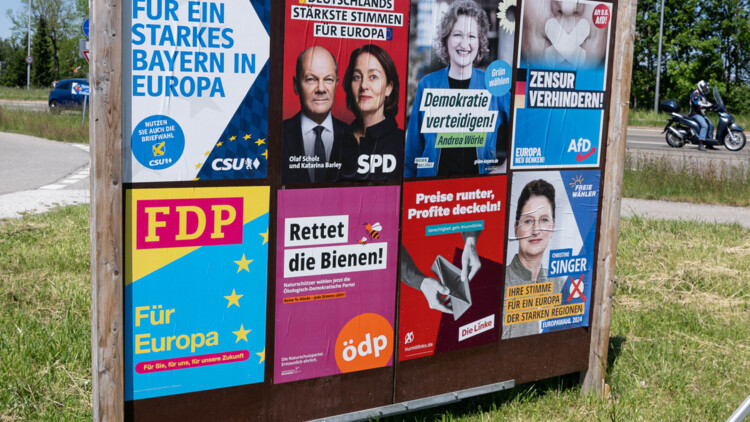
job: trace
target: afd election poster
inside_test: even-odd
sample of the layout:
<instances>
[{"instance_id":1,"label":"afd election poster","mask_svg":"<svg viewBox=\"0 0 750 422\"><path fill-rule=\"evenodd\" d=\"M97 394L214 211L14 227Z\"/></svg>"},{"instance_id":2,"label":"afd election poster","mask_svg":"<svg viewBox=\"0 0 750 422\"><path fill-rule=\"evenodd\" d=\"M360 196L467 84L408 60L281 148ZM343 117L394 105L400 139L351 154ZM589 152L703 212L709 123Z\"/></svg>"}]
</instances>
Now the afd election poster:
<instances>
[{"instance_id":1,"label":"afd election poster","mask_svg":"<svg viewBox=\"0 0 750 422\"><path fill-rule=\"evenodd\" d=\"M400 180L403 170L404 130L403 111L405 106L407 42L409 2L400 0L286 0L283 82L283 114L281 172L283 184Z\"/></svg>"},{"instance_id":2,"label":"afd election poster","mask_svg":"<svg viewBox=\"0 0 750 422\"><path fill-rule=\"evenodd\" d=\"M125 400L136 400L262 382L264 378L267 282L269 187L222 187L216 188L132 189L126 191L124 319L124 346Z\"/></svg>"},{"instance_id":3,"label":"afd election poster","mask_svg":"<svg viewBox=\"0 0 750 422\"><path fill-rule=\"evenodd\" d=\"M400 187L395 186L376 187L284 190L278 192L276 313L275 328L274 384L388 366L392 365L394 346L394 328L396 293Z\"/></svg>"},{"instance_id":4,"label":"afd election poster","mask_svg":"<svg viewBox=\"0 0 750 422\"><path fill-rule=\"evenodd\" d=\"M400 299L399 360L403 361L490 343L498 341L503 272L503 247L505 238L506 188L506 175L483 178L455 179L448 184L443 181L426 181L405 183L403 196Z\"/></svg>"},{"instance_id":5,"label":"afd election poster","mask_svg":"<svg viewBox=\"0 0 750 422\"><path fill-rule=\"evenodd\" d=\"M523 2L521 13L520 47L518 52L514 108L514 127L511 154L511 169L524 169L560 167L595 167L600 164L601 148L605 128L604 121L607 93L610 36L612 31L612 3L581 0L576 1L528 0Z\"/></svg>"},{"instance_id":6,"label":"afd election poster","mask_svg":"<svg viewBox=\"0 0 750 422\"><path fill-rule=\"evenodd\" d=\"M510 228L505 275L502 333L503 339L532 335L563 329L588 326L593 274L595 238L599 197L600 175L598 170L570 170L543 172L522 172L513 174L509 217L515 219Z\"/></svg>"},{"instance_id":7,"label":"afd election poster","mask_svg":"<svg viewBox=\"0 0 750 422\"><path fill-rule=\"evenodd\" d=\"M491 0L421 0L412 2L412 11L417 17L417 31L410 32L408 119L404 168L404 177L456 176L497 173L505 173L508 139L512 73L511 67L515 26L514 17L515 2Z\"/></svg>"},{"instance_id":8,"label":"afd election poster","mask_svg":"<svg viewBox=\"0 0 750 422\"><path fill-rule=\"evenodd\" d=\"M123 52L124 142L123 162L125 182L154 182L266 178L268 154L268 63L270 47L270 0L223 0L201 1L179 0L130 0L132 13L126 13L126 45Z\"/></svg>"}]
</instances>

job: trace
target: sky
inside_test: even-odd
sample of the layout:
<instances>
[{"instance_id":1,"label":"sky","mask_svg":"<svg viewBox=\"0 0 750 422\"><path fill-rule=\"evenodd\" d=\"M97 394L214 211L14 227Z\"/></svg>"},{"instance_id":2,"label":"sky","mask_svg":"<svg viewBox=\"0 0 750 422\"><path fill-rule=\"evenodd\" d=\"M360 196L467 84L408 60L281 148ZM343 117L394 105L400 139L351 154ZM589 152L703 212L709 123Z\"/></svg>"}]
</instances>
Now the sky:
<instances>
[{"instance_id":1,"label":"sky","mask_svg":"<svg viewBox=\"0 0 750 422\"><path fill-rule=\"evenodd\" d=\"M21 10L26 11L28 0L0 0L0 38L4 39L9 37L11 34L10 28L11 24L10 20L8 19L6 11L10 9L17 11Z\"/></svg>"}]
</instances>

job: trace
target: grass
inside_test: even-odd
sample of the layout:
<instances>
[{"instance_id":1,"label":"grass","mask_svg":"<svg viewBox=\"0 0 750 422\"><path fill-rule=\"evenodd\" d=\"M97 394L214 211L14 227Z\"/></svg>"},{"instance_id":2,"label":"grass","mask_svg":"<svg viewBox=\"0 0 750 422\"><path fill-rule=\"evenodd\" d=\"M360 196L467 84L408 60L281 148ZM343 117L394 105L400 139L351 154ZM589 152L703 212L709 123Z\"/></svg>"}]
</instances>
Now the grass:
<instances>
[{"instance_id":1,"label":"grass","mask_svg":"<svg viewBox=\"0 0 750 422\"><path fill-rule=\"evenodd\" d=\"M0 99L17 100L47 100L50 92L50 88L32 88L28 91L24 86L24 88L0 86Z\"/></svg>"},{"instance_id":2,"label":"grass","mask_svg":"<svg viewBox=\"0 0 750 422\"><path fill-rule=\"evenodd\" d=\"M80 143L89 143L89 119L85 120L84 125L81 125L81 112L65 112L58 114L52 114L48 112L17 110L0 107L0 131L18 133L65 142Z\"/></svg>"},{"instance_id":3,"label":"grass","mask_svg":"<svg viewBox=\"0 0 750 422\"><path fill-rule=\"evenodd\" d=\"M666 124L669 118L667 114L663 113L654 113L653 111L639 110L635 110L631 109L629 112L628 121L628 126L638 126L663 128ZM732 114L735 119L737 124L746 131L750 130L750 114ZM708 115L715 127L717 127L718 118L715 113L709 112ZM681 110L686 114L689 110Z\"/></svg>"},{"instance_id":4,"label":"grass","mask_svg":"<svg viewBox=\"0 0 750 422\"><path fill-rule=\"evenodd\" d=\"M621 220L612 320L608 376L611 398L581 397L577 376L565 376L518 386L513 390L467 399L460 403L399 416L393 420L433 421L662 420L725 420L750 392L750 284L746 281L750 268L750 231L739 226L633 218ZM83 205L57 209L49 213L0 222L0 369L0 420L91 420L88 206Z\"/></svg>"},{"instance_id":5,"label":"grass","mask_svg":"<svg viewBox=\"0 0 750 422\"><path fill-rule=\"evenodd\" d=\"M691 162L688 157L676 162L658 158L649 158L638 156L626 155L622 196L630 198L655 199L698 203L719 204L746 207L750 206L750 161L744 166L721 164L713 162Z\"/></svg>"}]
</instances>

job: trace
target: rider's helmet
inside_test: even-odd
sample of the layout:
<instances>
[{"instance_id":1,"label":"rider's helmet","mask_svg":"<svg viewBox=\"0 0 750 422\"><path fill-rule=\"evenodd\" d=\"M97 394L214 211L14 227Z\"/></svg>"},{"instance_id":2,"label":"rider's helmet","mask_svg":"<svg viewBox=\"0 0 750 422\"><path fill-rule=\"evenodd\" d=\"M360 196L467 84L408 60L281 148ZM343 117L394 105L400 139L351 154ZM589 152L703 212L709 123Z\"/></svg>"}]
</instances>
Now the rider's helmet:
<instances>
[{"instance_id":1,"label":"rider's helmet","mask_svg":"<svg viewBox=\"0 0 750 422\"><path fill-rule=\"evenodd\" d=\"M697 87L699 91L700 92L704 95L706 95L708 92L709 88L709 84L703 80L702 80L698 82Z\"/></svg>"}]
</instances>

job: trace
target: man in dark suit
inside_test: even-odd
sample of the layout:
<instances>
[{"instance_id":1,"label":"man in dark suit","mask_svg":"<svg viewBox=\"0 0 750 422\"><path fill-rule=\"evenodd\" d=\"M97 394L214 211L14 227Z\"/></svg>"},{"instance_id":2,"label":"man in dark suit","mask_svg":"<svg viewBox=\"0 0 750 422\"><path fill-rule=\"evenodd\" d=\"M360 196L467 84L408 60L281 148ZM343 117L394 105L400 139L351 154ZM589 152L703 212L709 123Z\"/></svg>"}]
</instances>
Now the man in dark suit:
<instances>
[{"instance_id":1,"label":"man in dark suit","mask_svg":"<svg viewBox=\"0 0 750 422\"><path fill-rule=\"evenodd\" d=\"M293 78L294 91L300 101L301 111L291 118L284 121L282 131L282 184L336 182L341 166L341 154L342 144L349 131L348 125L333 117L331 113L334 104L336 87L338 82L337 64L332 54L323 47L315 46L307 49L298 56L296 64L296 74Z\"/></svg>"}]
</instances>

